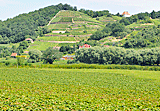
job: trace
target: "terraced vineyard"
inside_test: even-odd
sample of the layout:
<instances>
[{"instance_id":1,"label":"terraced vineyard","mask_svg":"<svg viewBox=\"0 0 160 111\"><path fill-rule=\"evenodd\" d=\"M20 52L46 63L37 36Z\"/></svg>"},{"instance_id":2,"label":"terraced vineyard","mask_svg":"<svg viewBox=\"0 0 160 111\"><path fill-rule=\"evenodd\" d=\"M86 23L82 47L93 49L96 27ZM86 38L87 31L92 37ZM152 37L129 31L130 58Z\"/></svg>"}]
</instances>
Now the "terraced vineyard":
<instances>
[{"instance_id":1,"label":"terraced vineyard","mask_svg":"<svg viewBox=\"0 0 160 111\"><path fill-rule=\"evenodd\" d=\"M37 41L30 46L28 50L30 49L34 49L44 50L48 48L48 46L52 46L53 47L57 46L61 46L66 43L68 43L68 45L73 45L73 43L78 42L81 40L87 40L93 33L97 31L97 29L100 29L105 26L102 22L95 19L83 13L76 11L68 11L70 10L64 11L62 10L51 20L49 25L45 26L48 27L53 32L46 34L42 37L37 38ZM67 33L54 33L55 31L62 32L62 31ZM54 40L58 42L55 44ZM51 42L52 43L47 43L47 42ZM46 46L45 44L46 42ZM53 46L52 44L53 42ZM40 44L41 46L39 46ZM42 49L41 48L42 46Z\"/></svg>"},{"instance_id":2,"label":"terraced vineyard","mask_svg":"<svg viewBox=\"0 0 160 111\"><path fill-rule=\"evenodd\" d=\"M7 69L3 68L5 69L0 69L0 110L160 110L160 72L149 71L119 70L105 70L95 69L97 70L89 69L54 69Z\"/></svg>"}]
</instances>

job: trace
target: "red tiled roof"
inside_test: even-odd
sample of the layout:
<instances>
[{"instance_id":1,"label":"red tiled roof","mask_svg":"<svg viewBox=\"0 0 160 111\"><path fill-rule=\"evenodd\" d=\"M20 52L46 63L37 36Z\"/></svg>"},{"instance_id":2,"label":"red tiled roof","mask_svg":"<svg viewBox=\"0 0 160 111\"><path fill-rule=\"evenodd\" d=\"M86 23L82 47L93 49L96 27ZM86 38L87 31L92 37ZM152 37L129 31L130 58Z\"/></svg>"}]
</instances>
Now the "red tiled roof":
<instances>
[{"instance_id":1,"label":"red tiled roof","mask_svg":"<svg viewBox=\"0 0 160 111\"><path fill-rule=\"evenodd\" d=\"M124 11L122 15L131 15L126 11Z\"/></svg>"},{"instance_id":2,"label":"red tiled roof","mask_svg":"<svg viewBox=\"0 0 160 111\"><path fill-rule=\"evenodd\" d=\"M17 53L12 53L11 57L12 56L17 56Z\"/></svg>"},{"instance_id":3,"label":"red tiled roof","mask_svg":"<svg viewBox=\"0 0 160 111\"><path fill-rule=\"evenodd\" d=\"M30 52L28 51L24 51L24 53L28 54Z\"/></svg>"},{"instance_id":4,"label":"red tiled roof","mask_svg":"<svg viewBox=\"0 0 160 111\"><path fill-rule=\"evenodd\" d=\"M104 47L111 47L108 45L104 45Z\"/></svg>"},{"instance_id":5,"label":"red tiled roof","mask_svg":"<svg viewBox=\"0 0 160 111\"><path fill-rule=\"evenodd\" d=\"M82 45L84 46L79 46L79 48L90 48L91 46L87 44Z\"/></svg>"}]
</instances>

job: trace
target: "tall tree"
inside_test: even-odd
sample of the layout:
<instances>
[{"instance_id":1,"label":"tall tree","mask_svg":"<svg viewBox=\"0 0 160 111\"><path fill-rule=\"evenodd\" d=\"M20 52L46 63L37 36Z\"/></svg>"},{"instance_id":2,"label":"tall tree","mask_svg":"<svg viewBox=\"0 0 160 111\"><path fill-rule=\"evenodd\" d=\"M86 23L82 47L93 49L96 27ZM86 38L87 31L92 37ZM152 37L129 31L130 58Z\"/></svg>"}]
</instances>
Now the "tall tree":
<instances>
[{"instance_id":1,"label":"tall tree","mask_svg":"<svg viewBox=\"0 0 160 111\"><path fill-rule=\"evenodd\" d=\"M156 14L154 10L151 12L151 18L154 19L156 18Z\"/></svg>"},{"instance_id":2,"label":"tall tree","mask_svg":"<svg viewBox=\"0 0 160 111\"><path fill-rule=\"evenodd\" d=\"M54 49L51 47L50 47L44 51L42 57L44 59L44 63L47 63L52 64L57 58L57 60L61 58L63 54L60 52L58 51L60 50Z\"/></svg>"}]
</instances>

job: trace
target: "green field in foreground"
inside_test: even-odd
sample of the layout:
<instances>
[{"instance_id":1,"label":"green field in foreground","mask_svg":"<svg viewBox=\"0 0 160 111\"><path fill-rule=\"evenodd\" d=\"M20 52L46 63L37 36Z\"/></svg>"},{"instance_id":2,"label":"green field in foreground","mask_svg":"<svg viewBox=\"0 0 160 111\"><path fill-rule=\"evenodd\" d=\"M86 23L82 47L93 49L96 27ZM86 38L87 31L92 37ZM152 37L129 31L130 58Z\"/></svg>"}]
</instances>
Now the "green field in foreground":
<instances>
[{"instance_id":1,"label":"green field in foreground","mask_svg":"<svg viewBox=\"0 0 160 111\"><path fill-rule=\"evenodd\" d=\"M91 69L24 69L17 69L11 68L5 69L0 69L0 109L7 110L11 110L15 109L22 110L29 110L33 109L38 110L160 110L160 72L149 71L121 70L113 70Z\"/></svg>"}]
</instances>

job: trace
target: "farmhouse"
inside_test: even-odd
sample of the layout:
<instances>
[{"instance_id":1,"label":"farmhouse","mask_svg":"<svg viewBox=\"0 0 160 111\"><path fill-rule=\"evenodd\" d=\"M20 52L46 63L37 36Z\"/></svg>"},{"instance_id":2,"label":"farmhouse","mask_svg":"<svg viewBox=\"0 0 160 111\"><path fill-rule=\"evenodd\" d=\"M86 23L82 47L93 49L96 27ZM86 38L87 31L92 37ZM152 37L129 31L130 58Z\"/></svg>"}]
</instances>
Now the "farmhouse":
<instances>
[{"instance_id":1,"label":"farmhouse","mask_svg":"<svg viewBox=\"0 0 160 111\"><path fill-rule=\"evenodd\" d=\"M30 52L28 51L24 51L25 54L28 54Z\"/></svg>"},{"instance_id":2,"label":"farmhouse","mask_svg":"<svg viewBox=\"0 0 160 111\"><path fill-rule=\"evenodd\" d=\"M127 12L129 11L125 11L122 13L123 17L130 17L131 15Z\"/></svg>"},{"instance_id":3,"label":"farmhouse","mask_svg":"<svg viewBox=\"0 0 160 111\"><path fill-rule=\"evenodd\" d=\"M60 59L63 60L69 60L69 59L73 60L75 56L76 55L67 55L65 56L64 56Z\"/></svg>"},{"instance_id":4,"label":"farmhouse","mask_svg":"<svg viewBox=\"0 0 160 111\"><path fill-rule=\"evenodd\" d=\"M53 47L53 49L58 49L59 51L60 47Z\"/></svg>"},{"instance_id":5,"label":"farmhouse","mask_svg":"<svg viewBox=\"0 0 160 111\"><path fill-rule=\"evenodd\" d=\"M11 57L16 58L17 54L18 53L13 53L12 52Z\"/></svg>"},{"instance_id":6,"label":"farmhouse","mask_svg":"<svg viewBox=\"0 0 160 111\"><path fill-rule=\"evenodd\" d=\"M83 46L79 46L79 49L84 48L90 48L91 46L92 45L84 44Z\"/></svg>"},{"instance_id":7,"label":"farmhouse","mask_svg":"<svg viewBox=\"0 0 160 111\"><path fill-rule=\"evenodd\" d=\"M111 47L108 45L104 45L104 47Z\"/></svg>"},{"instance_id":8,"label":"farmhouse","mask_svg":"<svg viewBox=\"0 0 160 111\"><path fill-rule=\"evenodd\" d=\"M27 41L31 41L31 43L34 43L32 39L31 38L28 38L24 40Z\"/></svg>"}]
</instances>

